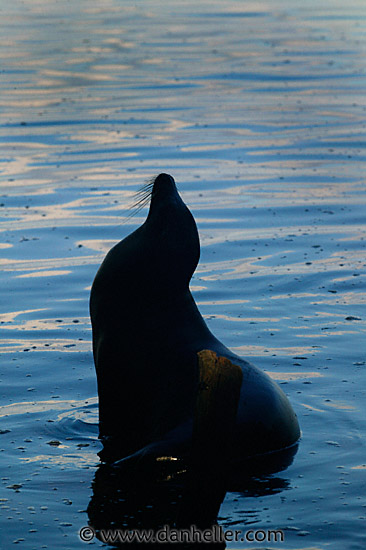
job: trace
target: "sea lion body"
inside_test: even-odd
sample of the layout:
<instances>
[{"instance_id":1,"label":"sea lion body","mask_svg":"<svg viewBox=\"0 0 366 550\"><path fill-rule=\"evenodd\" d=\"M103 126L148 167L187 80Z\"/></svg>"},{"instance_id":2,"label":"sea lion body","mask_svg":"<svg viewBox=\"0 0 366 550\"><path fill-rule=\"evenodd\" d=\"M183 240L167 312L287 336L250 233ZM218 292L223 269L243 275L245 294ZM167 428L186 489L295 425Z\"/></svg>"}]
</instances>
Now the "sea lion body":
<instances>
[{"instance_id":1,"label":"sea lion body","mask_svg":"<svg viewBox=\"0 0 366 550\"><path fill-rule=\"evenodd\" d=\"M189 290L189 282L199 260L200 248L197 228L192 215L181 199L171 176L162 174L154 180L149 213L145 223L119 243L108 253L95 278L91 292L90 306L93 334L93 350L98 382L100 435L105 447L105 460L116 460L143 454L181 456L189 453L198 380L198 352L209 349L220 357L225 357L241 368L243 373L236 418L233 428L232 460L239 461L247 457L281 450L293 446L299 438L300 433L296 416L287 398L277 384L258 368L231 352L211 333L201 315Z\"/></svg>"}]
</instances>

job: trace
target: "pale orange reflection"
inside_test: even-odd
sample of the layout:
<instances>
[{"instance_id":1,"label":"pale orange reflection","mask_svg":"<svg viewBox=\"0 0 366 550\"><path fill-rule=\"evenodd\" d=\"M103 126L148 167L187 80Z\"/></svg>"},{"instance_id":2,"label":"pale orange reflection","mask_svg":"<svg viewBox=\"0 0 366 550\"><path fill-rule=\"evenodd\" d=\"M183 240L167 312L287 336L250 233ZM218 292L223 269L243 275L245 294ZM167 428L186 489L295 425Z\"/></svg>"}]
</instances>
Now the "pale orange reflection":
<instances>
[{"instance_id":1,"label":"pale orange reflection","mask_svg":"<svg viewBox=\"0 0 366 550\"><path fill-rule=\"evenodd\" d=\"M300 379L317 378L325 376L317 372L281 372L265 371L273 380L282 381L291 381Z\"/></svg>"},{"instance_id":2,"label":"pale orange reflection","mask_svg":"<svg viewBox=\"0 0 366 550\"><path fill-rule=\"evenodd\" d=\"M72 273L71 271L67 270L56 270L52 271L45 271L33 272L15 276L18 278L26 278L45 277L49 277L61 275L66 275Z\"/></svg>"},{"instance_id":3,"label":"pale orange reflection","mask_svg":"<svg viewBox=\"0 0 366 550\"><path fill-rule=\"evenodd\" d=\"M64 339L46 338L42 337L42 341L40 342L36 340L8 339L5 346L0 346L0 353L28 352L37 351L42 351L46 350L49 352L54 351L71 353L90 352L91 348L89 341L80 340ZM12 326L10 327L3 327L6 328L20 328ZM23 328L22 324L21 328Z\"/></svg>"},{"instance_id":4,"label":"pale orange reflection","mask_svg":"<svg viewBox=\"0 0 366 550\"><path fill-rule=\"evenodd\" d=\"M238 299L233 299L229 300L220 300L204 301L196 302L198 306L199 305L224 305L237 304L248 303L249 301L250 300Z\"/></svg>"},{"instance_id":5,"label":"pale orange reflection","mask_svg":"<svg viewBox=\"0 0 366 550\"><path fill-rule=\"evenodd\" d=\"M95 239L91 240L85 240L77 241L76 245L81 245L86 248L99 252L106 254L118 241L111 239Z\"/></svg>"},{"instance_id":6,"label":"pale orange reflection","mask_svg":"<svg viewBox=\"0 0 366 550\"><path fill-rule=\"evenodd\" d=\"M359 334L359 331L355 330L353 331L349 330L339 331L328 331L328 330L321 333L309 334L305 334L297 335L296 337L302 338L306 338L310 339L315 338L326 338L332 336L340 336L348 334Z\"/></svg>"},{"instance_id":7,"label":"pale orange reflection","mask_svg":"<svg viewBox=\"0 0 366 550\"><path fill-rule=\"evenodd\" d=\"M23 320L18 320L17 324L12 321L5 321L11 324L2 327L4 331L7 329L12 330L17 329L25 331L34 331L57 330L62 329L69 326L76 325L73 322L74 319L70 317L63 317L62 322L58 322L58 320L53 318L45 318L39 319L35 318ZM85 325L89 324L89 317L80 317L79 315L77 319L80 324ZM30 312L46 311L46 309L40 309L38 310L30 310ZM79 299L75 300L62 300L63 303L67 301L79 301ZM7 313L3 316L8 319L12 317L7 317ZM24 312L21 312L22 315ZM57 341L56 343L61 341Z\"/></svg>"},{"instance_id":8,"label":"pale orange reflection","mask_svg":"<svg viewBox=\"0 0 366 550\"><path fill-rule=\"evenodd\" d=\"M204 280L225 280L238 279L250 275L251 272L255 272L257 276L280 275L318 273L322 273L329 270L339 271L343 269L340 265L339 253L337 253L327 258L312 261L309 266L306 262L284 263L281 261L282 251L272 255L262 255L260 258L256 257L251 257L244 259L228 260L199 265L197 271L199 274L209 272L209 275L199 275ZM354 271L358 271L361 267L356 268L354 260L362 256L362 250L344 251L342 255L343 259L341 263L347 267L347 262ZM321 300L315 303L334 303L334 299L330 302L327 300ZM350 297L354 299L355 293L349 293ZM337 300L344 295L337 293ZM362 303L366 301L366 296L363 294ZM269 260L272 265L264 265ZM275 264L274 262L275 257L278 257ZM222 240L226 240L226 235Z\"/></svg>"},{"instance_id":9,"label":"pale orange reflection","mask_svg":"<svg viewBox=\"0 0 366 550\"><path fill-rule=\"evenodd\" d=\"M0 314L0 321L4 323L13 323L16 318L20 315L22 315L30 313L34 313L47 310L47 308L37 308L39 309L19 310L17 311ZM7 327L2 327L5 328Z\"/></svg>"},{"instance_id":10,"label":"pale orange reflection","mask_svg":"<svg viewBox=\"0 0 366 550\"><path fill-rule=\"evenodd\" d=\"M62 400L56 399L52 400L40 401L23 402L0 406L0 417L11 415L35 413L56 410L66 410L75 407L83 407L86 405L97 404L98 400L97 397L92 397L85 400Z\"/></svg>"},{"instance_id":11,"label":"pale orange reflection","mask_svg":"<svg viewBox=\"0 0 366 550\"><path fill-rule=\"evenodd\" d=\"M246 346L242 346L230 348L239 355L252 355L262 355L265 353L275 354L281 356L301 356L307 354L313 354L320 350L309 347L301 346L303 347L294 347L280 348L273 347L254 345L250 345Z\"/></svg>"},{"instance_id":12,"label":"pale orange reflection","mask_svg":"<svg viewBox=\"0 0 366 550\"><path fill-rule=\"evenodd\" d=\"M192 292L196 292L200 291L207 290L207 287L205 286L194 285L190 285L190 289Z\"/></svg>"},{"instance_id":13,"label":"pale orange reflection","mask_svg":"<svg viewBox=\"0 0 366 550\"><path fill-rule=\"evenodd\" d=\"M84 256L68 258L61 258L29 260L0 259L0 265L3 270L8 271L41 271L45 268L51 269L58 268L66 268L74 266L92 264L90 265L100 264L101 260L101 255L94 255L92 256Z\"/></svg>"},{"instance_id":14,"label":"pale orange reflection","mask_svg":"<svg viewBox=\"0 0 366 550\"><path fill-rule=\"evenodd\" d=\"M90 466L96 466L99 461L95 459L97 457L95 449L90 449L89 454L83 448L83 450L78 447L76 452L73 454L69 454L39 455L31 457L19 457L19 459L25 463L37 463L50 464L58 466L76 468L84 468ZM70 449L70 446L60 445L56 449Z\"/></svg>"},{"instance_id":15,"label":"pale orange reflection","mask_svg":"<svg viewBox=\"0 0 366 550\"><path fill-rule=\"evenodd\" d=\"M296 298L304 298L315 297L321 295L321 294L301 292L297 292L299 293L296 293ZM287 294L278 294L270 297L271 300L278 300L283 299L287 300L289 299L289 295Z\"/></svg>"},{"instance_id":16,"label":"pale orange reflection","mask_svg":"<svg viewBox=\"0 0 366 550\"><path fill-rule=\"evenodd\" d=\"M335 299L339 304L346 305L358 305L366 303L366 294L363 292L339 292L333 296L333 298L326 299L322 299L318 301L312 303L321 304L334 305Z\"/></svg>"},{"instance_id":17,"label":"pale orange reflection","mask_svg":"<svg viewBox=\"0 0 366 550\"><path fill-rule=\"evenodd\" d=\"M288 319L288 317L278 318L261 318L257 317L249 318L239 317L237 316L233 317L228 315L213 313L215 314L209 314L203 315L204 318L208 318L222 319L226 321L240 322L251 323L272 322L274 323L279 322L285 319ZM267 330L277 330L272 328Z\"/></svg>"},{"instance_id":18,"label":"pale orange reflection","mask_svg":"<svg viewBox=\"0 0 366 550\"><path fill-rule=\"evenodd\" d=\"M317 408L307 404L303 403L300 404L307 409L317 412L321 412L322 413L326 412L325 410Z\"/></svg>"},{"instance_id":19,"label":"pale orange reflection","mask_svg":"<svg viewBox=\"0 0 366 550\"><path fill-rule=\"evenodd\" d=\"M328 407L334 408L338 410L356 410L356 407L355 407L351 405L333 401L331 402L327 402L326 405Z\"/></svg>"},{"instance_id":20,"label":"pale orange reflection","mask_svg":"<svg viewBox=\"0 0 366 550\"><path fill-rule=\"evenodd\" d=\"M108 130L102 128L98 129L86 129L83 131L84 139L89 142L104 145L120 145L121 141L126 138L130 138L134 135L134 131L125 129L115 130L108 128ZM112 169L99 167L96 174L95 170L90 173L86 172L83 176L84 179L101 179L101 173L104 173L106 178L111 179L116 179L116 174L110 170ZM124 155L133 157L138 155L133 151L128 152L124 152ZM124 182L131 177L124 175ZM78 139L77 135L74 139Z\"/></svg>"}]
</instances>

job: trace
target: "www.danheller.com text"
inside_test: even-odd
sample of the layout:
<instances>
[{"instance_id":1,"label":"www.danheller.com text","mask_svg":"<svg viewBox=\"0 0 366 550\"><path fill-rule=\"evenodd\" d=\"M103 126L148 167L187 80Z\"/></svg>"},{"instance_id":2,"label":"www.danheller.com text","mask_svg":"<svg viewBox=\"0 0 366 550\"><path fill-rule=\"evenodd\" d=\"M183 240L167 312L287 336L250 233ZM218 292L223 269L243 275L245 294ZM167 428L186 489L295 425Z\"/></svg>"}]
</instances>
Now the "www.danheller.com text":
<instances>
[{"instance_id":1,"label":"www.danheller.com text","mask_svg":"<svg viewBox=\"0 0 366 550\"><path fill-rule=\"evenodd\" d=\"M85 542L89 542L96 537L104 543L117 543L115 542L128 543L136 542L145 543L198 543L243 542L284 542L284 534L282 530L248 530L244 532L241 530L223 530L219 525L215 525L211 528L202 530L192 526L188 528L177 529L166 526L157 531L151 530L102 529L97 531L92 526L87 526L80 529L79 534L80 539Z\"/></svg>"}]
</instances>

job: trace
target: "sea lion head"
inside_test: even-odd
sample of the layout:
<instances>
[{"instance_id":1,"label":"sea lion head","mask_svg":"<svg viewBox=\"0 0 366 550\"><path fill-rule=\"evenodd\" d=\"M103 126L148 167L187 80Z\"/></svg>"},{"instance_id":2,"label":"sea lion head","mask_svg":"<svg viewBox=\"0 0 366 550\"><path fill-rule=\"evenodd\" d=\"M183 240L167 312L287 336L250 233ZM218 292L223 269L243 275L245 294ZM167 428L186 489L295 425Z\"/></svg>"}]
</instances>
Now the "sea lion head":
<instances>
[{"instance_id":1,"label":"sea lion head","mask_svg":"<svg viewBox=\"0 0 366 550\"><path fill-rule=\"evenodd\" d=\"M191 213L179 195L173 176L163 173L155 178L152 186L150 207L147 219L141 228L141 246L148 246L149 264L149 270L152 276L158 276L161 284L165 284L167 288L180 288L187 287L199 261L200 251L199 237L195 221Z\"/></svg>"},{"instance_id":2,"label":"sea lion head","mask_svg":"<svg viewBox=\"0 0 366 550\"><path fill-rule=\"evenodd\" d=\"M173 177L163 172L144 188L143 202L150 199L150 206L147 218L144 223L110 250L100 268L93 284L92 302L100 303L104 301L111 302L114 310L118 304L139 315L148 303L171 303L189 289L189 282L199 261L200 249L198 233L194 218L178 193Z\"/></svg>"}]
</instances>

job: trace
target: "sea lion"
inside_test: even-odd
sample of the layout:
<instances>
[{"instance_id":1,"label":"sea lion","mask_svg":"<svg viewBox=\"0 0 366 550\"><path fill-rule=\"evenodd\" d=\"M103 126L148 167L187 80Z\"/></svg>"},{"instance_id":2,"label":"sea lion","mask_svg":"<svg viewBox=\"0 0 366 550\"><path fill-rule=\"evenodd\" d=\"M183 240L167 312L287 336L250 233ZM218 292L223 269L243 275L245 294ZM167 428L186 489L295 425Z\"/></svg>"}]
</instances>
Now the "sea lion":
<instances>
[{"instance_id":1,"label":"sea lion","mask_svg":"<svg viewBox=\"0 0 366 550\"><path fill-rule=\"evenodd\" d=\"M196 305L189 288L189 283L199 261L200 247L198 232L194 218L178 193L174 180L170 175L160 174L146 190L151 197L148 216L144 223L110 250L96 274L91 290L90 307L93 336L93 351L98 383L100 436L105 448L101 455L103 461L127 460L131 457L152 456L185 457L190 451L196 416L200 364L204 364L207 357L219 365L221 357L241 371L234 413L230 411L231 425L226 427L231 434L230 460L238 462L249 457L277 452L295 445L300 435L297 418L286 396L276 383L263 372L225 347L209 330ZM222 405L217 405L214 413L217 417Z\"/></svg>"}]
</instances>

